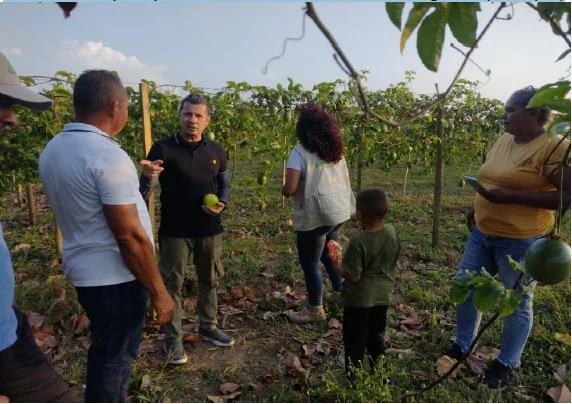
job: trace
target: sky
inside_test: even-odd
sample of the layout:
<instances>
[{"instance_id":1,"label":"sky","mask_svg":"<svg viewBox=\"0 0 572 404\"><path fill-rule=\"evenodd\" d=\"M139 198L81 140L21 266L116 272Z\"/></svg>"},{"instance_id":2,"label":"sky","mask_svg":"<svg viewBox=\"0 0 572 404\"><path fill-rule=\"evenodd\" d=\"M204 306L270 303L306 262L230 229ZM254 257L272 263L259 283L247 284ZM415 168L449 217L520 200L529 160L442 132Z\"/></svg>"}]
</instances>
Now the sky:
<instances>
[{"instance_id":1,"label":"sky","mask_svg":"<svg viewBox=\"0 0 572 404\"><path fill-rule=\"evenodd\" d=\"M318 82L347 79L332 57L333 48L309 18L305 22L305 35L301 41L288 41L285 56L269 63L267 75L262 72L267 60L281 54L284 38L301 36L304 3L299 1L202 2L158 1L80 2L69 18L64 19L62 10L53 3L24 2L0 0L0 50L6 54L19 75L53 76L58 69L78 74L88 68L104 68L118 71L125 84L135 86L143 77L161 84L181 84L190 79L194 86L210 89L223 88L227 81L245 82L275 87L276 83L286 84L288 76L308 89ZM448 86L464 57L450 46L451 41L466 52L447 30L439 72L432 73L422 65L416 50L416 32L412 35L402 55L399 50L400 31L389 21L382 2L346 2L318 1L314 3L318 14L356 69L369 71L366 87L373 90L385 88L404 79L406 70L413 70L417 73L411 89L420 93L434 93L436 82L441 92ZM567 47L563 39L553 34L548 25L522 2L505 9L501 15L513 14L513 20L496 20L473 54L473 60L485 70L491 69L490 79L470 62L461 77L484 83L479 90L484 96L505 101L514 90L530 85L539 86L569 75L570 59L553 63ZM479 33L499 3L481 3L483 12L479 13ZM409 4L405 9L403 20L409 11Z\"/></svg>"}]
</instances>

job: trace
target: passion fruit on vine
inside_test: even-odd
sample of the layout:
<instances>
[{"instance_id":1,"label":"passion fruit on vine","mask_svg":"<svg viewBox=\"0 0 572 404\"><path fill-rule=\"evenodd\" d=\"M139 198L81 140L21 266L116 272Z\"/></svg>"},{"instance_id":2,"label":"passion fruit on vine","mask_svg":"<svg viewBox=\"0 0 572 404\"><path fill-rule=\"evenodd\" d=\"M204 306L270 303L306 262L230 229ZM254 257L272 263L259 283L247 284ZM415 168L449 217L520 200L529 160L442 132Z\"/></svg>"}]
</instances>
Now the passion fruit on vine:
<instances>
[{"instance_id":1,"label":"passion fruit on vine","mask_svg":"<svg viewBox=\"0 0 572 404\"><path fill-rule=\"evenodd\" d=\"M558 239L539 239L532 244L525 253L525 268L527 273L533 278L541 284L548 285L554 285L563 281L569 278L571 269L571 251L570 246Z\"/></svg>"}]
</instances>

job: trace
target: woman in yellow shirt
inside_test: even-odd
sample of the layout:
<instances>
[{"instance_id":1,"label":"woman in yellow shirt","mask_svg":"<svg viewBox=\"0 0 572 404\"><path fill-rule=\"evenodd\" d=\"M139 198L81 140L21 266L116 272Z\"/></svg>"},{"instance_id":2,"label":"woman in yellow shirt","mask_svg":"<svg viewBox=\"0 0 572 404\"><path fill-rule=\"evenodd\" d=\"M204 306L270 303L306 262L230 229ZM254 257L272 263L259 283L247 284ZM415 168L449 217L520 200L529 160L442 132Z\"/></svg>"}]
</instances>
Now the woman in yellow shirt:
<instances>
[{"instance_id":1,"label":"woman in yellow shirt","mask_svg":"<svg viewBox=\"0 0 572 404\"><path fill-rule=\"evenodd\" d=\"M468 225L471 233L456 275L457 279L467 275L465 271L478 272L482 266L491 274L498 274L505 287L513 288L519 275L508 263L507 255L518 261L523 261L526 250L536 240L544 237L554 225L554 212L561 205L568 208L570 201L570 184L569 141L557 136L549 137L545 131L545 127L550 117L550 109L526 107L536 90L530 86L514 92L505 104L504 123L506 133L499 138L492 147L479 171L479 177L484 189L478 191L474 201L474 209L468 214ZM514 313L504 319L502 337L499 355L485 373L484 383L491 388L502 389L509 384L512 370L520 365L521 356L532 327L533 317L532 301L535 282L532 282ZM456 305L457 323L456 342L445 354L459 360L470 346L476 335L481 317L469 297L464 303ZM568 152L567 162L562 168L558 164ZM522 282L527 283L533 281L525 275Z\"/></svg>"}]
</instances>

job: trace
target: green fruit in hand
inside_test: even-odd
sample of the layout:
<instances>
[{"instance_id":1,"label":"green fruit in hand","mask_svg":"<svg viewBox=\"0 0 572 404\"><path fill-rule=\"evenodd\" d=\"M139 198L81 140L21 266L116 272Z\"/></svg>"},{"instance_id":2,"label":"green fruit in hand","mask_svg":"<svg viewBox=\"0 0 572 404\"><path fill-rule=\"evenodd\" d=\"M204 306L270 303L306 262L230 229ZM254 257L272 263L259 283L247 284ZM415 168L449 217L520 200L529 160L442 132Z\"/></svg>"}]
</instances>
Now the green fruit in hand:
<instances>
[{"instance_id":1,"label":"green fruit in hand","mask_svg":"<svg viewBox=\"0 0 572 404\"><path fill-rule=\"evenodd\" d=\"M212 132L206 132L202 135L208 140L213 141L215 140L215 134Z\"/></svg>"},{"instance_id":2,"label":"green fruit in hand","mask_svg":"<svg viewBox=\"0 0 572 404\"><path fill-rule=\"evenodd\" d=\"M206 195L205 195L203 199L203 205L208 206L206 207L212 208L216 207L219 201L217 195L211 193Z\"/></svg>"},{"instance_id":3,"label":"green fruit in hand","mask_svg":"<svg viewBox=\"0 0 572 404\"><path fill-rule=\"evenodd\" d=\"M532 244L525 253L525 268L527 273L541 284L548 285L554 285L569 278L571 266L571 253L570 246L560 240L539 239Z\"/></svg>"},{"instance_id":4,"label":"green fruit in hand","mask_svg":"<svg viewBox=\"0 0 572 404\"><path fill-rule=\"evenodd\" d=\"M267 177L265 173L263 172L258 175L257 181L259 185L265 185L267 182Z\"/></svg>"}]
</instances>

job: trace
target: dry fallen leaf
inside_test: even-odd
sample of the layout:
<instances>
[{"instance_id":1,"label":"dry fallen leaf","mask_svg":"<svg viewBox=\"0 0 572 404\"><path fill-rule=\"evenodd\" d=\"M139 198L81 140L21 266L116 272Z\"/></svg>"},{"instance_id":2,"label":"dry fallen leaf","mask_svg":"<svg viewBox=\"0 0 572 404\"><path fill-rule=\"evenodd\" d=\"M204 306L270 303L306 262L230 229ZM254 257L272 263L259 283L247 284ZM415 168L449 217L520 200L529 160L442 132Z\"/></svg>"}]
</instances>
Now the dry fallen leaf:
<instances>
[{"instance_id":1,"label":"dry fallen leaf","mask_svg":"<svg viewBox=\"0 0 572 404\"><path fill-rule=\"evenodd\" d=\"M266 278L273 278L275 275L273 273L266 271L264 271L260 273L260 275Z\"/></svg>"},{"instance_id":2,"label":"dry fallen leaf","mask_svg":"<svg viewBox=\"0 0 572 404\"><path fill-rule=\"evenodd\" d=\"M328 323L329 328L340 329L342 328L342 323L341 325L340 321L335 318L331 318Z\"/></svg>"},{"instance_id":3,"label":"dry fallen leaf","mask_svg":"<svg viewBox=\"0 0 572 404\"><path fill-rule=\"evenodd\" d=\"M554 402L559 403L571 403L571 395L568 389L564 383L562 385L551 387L546 393Z\"/></svg>"},{"instance_id":4,"label":"dry fallen leaf","mask_svg":"<svg viewBox=\"0 0 572 404\"><path fill-rule=\"evenodd\" d=\"M448 372L456 363L457 361L453 359L446 355L442 355L436 362L438 374L442 376ZM448 377L452 378L456 377L456 376L460 370L460 366L455 369L455 371Z\"/></svg>"},{"instance_id":5,"label":"dry fallen leaf","mask_svg":"<svg viewBox=\"0 0 572 404\"><path fill-rule=\"evenodd\" d=\"M496 358L500 352L501 351L497 348L492 347L488 346L481 346L475 350L473 354L478 358L487 360L491 360Z\"/></svg>"},{"instance_id":6,"label":"dry fallen leaf","mask_svg":"<svg viewBox=\"0 0 572 404\"><path fill-rule=\"evenodd\" d=\"M88 318L85 314L76 314L72 316L72 328L75 335L83 333L83 331L89 328L90 324L90 322Z\"/></svg>"},{"instance_id":7,"label":"dry fallen leaf","mask_svg":"<svg viewBox=\"0 0 572 404\"><path fill-rule=\"evenodd\" d=\"M31 248L31 245L26 243L20 243L13 247L12 252L13 253L15 253L19 251L24 250Z\"/></svg>"},{"instance_id":8,"label":"dry fallen leaf","mask_svg":"<svg viewBox=\"0 0 572 404\"><path fill-rule=\"evenodd\" d=\"M241 392L240 391L227 395L223 395L207 394L207 399L215 403L225 403L229 400L236 398L237 396L241 394Z\"/></svg>"},{"instance_id":9,"label":"dry fallen leaf","mask_svg":"<svg viewBox=\"0 0 572 404\"><path fill-rule=\"evenodd\" d=\"M194 334L190 334L190 335L185 336L183 340L185 342L193 344L198 342L200 341L200 337L198 335Z\"/></svg>"},{"instance_id":10,"label":"dry fallen leaf","mask_svg":"<svg viewBox=\"0 0 572 404\"><path fill-rule=\"evenodd\" d=\"M309 356L316 352L316 346L313 344L307 345L309 344L303 344L302 347L304 351L304 355L307 356Z\"/></svg>"},{"instance_id":11,"label":"dry fallen leaf","mask_svg":"<svg viewBox=\"0 0 572 404\"><path fill-rule=\"evenodd\" d=\"M239 299L244 297L244 293L243 288L242 286L236 286L231 289L231 294L234 298Z\"/></svg>"},{"instance_id":12,"label":"dry fallen leaf","mask_svg":"<svg viewBox=\"0 0 572 404\"><path fill-rule=\"evenodd\" d=\"M556 340L563 343L568 346L571 346L571 338L570 334L567 334L555 332L554 335L555 340Z\"/></svg>"},{"instance_id":13,"label":"dry fallen leaf","mask_svg":"<svg viewBox=\"0 0 572 404\"><path fill-rule=\"evenodd\" d=\"M263 314L262 318L266 321L275 317L275 313L271 312L272 311L268 311Z\"/></svg>"},{"instance_id":14,"label":"dry fallen leaf","mask_svg":"<svg viewBox=\"0 0 572 404\"><path fill-rule=\"evenodd\" d=\"M142 378L140 389L143 390L151 386L151 377L149 374L145 374Z\"/></svg>"},{"instance_id":15,"label":"dry fallen leaf","mask_svg":"<svg viewBox=\"0 0 572 404\"><path fill-rule=\"evenodd\" d=\"M410 316L405 319L400 321L400 325L402 325L415 326L420 324L423 322L423 318L417 313L415 312Z\"/></svg>"},{"instance_id":16,"label":"dry fallen leaf","mask_svg":"<svg viewBox=\"0 0 572 404\"><path fill-rule=\"evenodd\" d=\"M240 389L240 386L234 383L225 383L220 386L219 385L219 390L222 394L227 395L231 394Z\"/></svg>"},{"instance_id":17,"label":"dry fallen leaf","mask_svg":"<svg viewBox=\"0 0 572 404\"><path fill-rule=\"evenodd\" d=\"M45 318L41 315L39 313L33 312L29 312L27 315L28 322L32 330L36 330L40 328L44 323L45 322Z\"/></svg>"}]
</instances>

